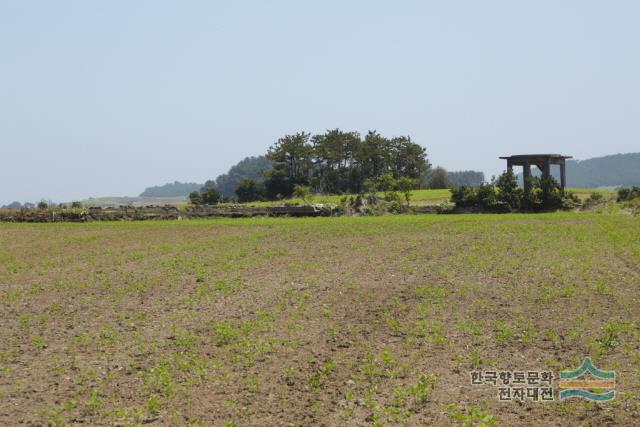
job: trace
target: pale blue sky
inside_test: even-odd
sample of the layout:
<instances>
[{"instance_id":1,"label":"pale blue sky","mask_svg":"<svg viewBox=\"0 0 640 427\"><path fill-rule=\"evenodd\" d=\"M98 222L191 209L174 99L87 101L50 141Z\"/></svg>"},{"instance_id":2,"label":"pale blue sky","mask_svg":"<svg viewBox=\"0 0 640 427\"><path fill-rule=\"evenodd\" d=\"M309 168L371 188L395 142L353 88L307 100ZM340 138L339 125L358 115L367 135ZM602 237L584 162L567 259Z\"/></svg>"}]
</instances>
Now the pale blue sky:
<instances>
[{"instance_id":1,"label":"pale blue sky","mask_svg":"<svg viewBox=\"0 0 640 427\"><path fill-rule=\"evenodd\" d=\"M432 162L452 170L476 169L492 175L504 168L499 155L535 152L560 152L580 158L640 150L640 1L454 1L138 1L58 1L0 0L0 203L46 199L61 201L108 195L136 195L148 186L175 180L202 182L219 174L245 156L261 154L280 136L300 130L319 132L335 127L363 132L373 128L388 136L406 134L426 147Z\"/></svg>"}]
</instances>

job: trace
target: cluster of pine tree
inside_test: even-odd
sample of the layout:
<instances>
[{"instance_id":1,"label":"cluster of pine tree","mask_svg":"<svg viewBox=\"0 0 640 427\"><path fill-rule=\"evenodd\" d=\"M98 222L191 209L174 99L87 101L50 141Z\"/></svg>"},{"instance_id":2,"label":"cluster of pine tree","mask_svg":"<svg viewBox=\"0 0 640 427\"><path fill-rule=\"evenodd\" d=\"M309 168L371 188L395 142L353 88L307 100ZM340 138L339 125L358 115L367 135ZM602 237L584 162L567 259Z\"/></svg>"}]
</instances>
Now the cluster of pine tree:
<instances>
[{"instance_id":1,"label":"cluster of pine tree","mask_svg":"<svg viewBox=\"0 0 640 427\"><path fill-rule=\"evenodd\" d=\"M358 132L346 132L336 129L317 135L302 132L282 137L268 150L266 157L273 162L273 168L265 174L264 189L266 198L287 197L291 195L295 186L309 186L313 192L337 194L348 193L357 193L367 190L367 184L388 173L395 179L408 178L418 181L430 168L425 149L406 136L387 138L374 131L370 131L362 138Z\"/></svg>"}]
</instances>

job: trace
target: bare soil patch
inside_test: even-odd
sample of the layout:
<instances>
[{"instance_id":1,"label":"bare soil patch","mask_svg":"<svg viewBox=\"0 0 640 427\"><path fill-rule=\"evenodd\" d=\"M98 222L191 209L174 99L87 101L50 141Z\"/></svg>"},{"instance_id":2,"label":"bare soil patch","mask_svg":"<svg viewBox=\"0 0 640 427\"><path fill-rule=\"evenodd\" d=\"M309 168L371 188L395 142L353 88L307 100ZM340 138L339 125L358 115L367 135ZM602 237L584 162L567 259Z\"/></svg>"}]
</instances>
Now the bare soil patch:
<instances>
[{"instance_id":1,"label":"bare soil patch","mask_svg":"<svg viewBox=\"0 0 640 427\"><path fill-rule=\"evenodd\" d=\"M73 224L0 224L0 424L5 425L359 425L492 425L635 425L639 417L640 368L639 301L640 224L637 218L616 214L566 213L537 215L398 216L367 218L261 218L257 219ZM617 396L613 402L595 403L572 399L545 403L529 401L499 402L497 387L471 385L471 370L558 371L577 368L586 355L601 369L616 370Z\"/></svg>"}]
</instances>

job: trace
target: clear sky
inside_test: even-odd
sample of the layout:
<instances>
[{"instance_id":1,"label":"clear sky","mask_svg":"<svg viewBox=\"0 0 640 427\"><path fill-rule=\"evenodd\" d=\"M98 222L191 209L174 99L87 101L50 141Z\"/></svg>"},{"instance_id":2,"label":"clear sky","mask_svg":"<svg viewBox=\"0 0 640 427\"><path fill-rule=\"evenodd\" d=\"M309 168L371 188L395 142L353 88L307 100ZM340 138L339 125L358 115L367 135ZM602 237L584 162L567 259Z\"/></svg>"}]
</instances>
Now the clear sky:
<instances>
[{"instance_id":1,"label":"clear sky","mask_svg":"<svg viewBox=\"0 0 640 427\"><path fill-rule=\"evenodd\" d=\"M278 1L132 1L0 0L0 203L41 200L66 201L94 196L136 195L148 186L176 180L202 182L218 175L245 156L262 154L280 136L302 130L316 133L335 127L363 132L373 128L388 136L407 134L427 148L431 162L451 170L476 169L492 175L504 168L499 155L535 152L557 152L583 159L612 153L640 151L640 0L434 1Z\"/></svg>"}]
</instances>

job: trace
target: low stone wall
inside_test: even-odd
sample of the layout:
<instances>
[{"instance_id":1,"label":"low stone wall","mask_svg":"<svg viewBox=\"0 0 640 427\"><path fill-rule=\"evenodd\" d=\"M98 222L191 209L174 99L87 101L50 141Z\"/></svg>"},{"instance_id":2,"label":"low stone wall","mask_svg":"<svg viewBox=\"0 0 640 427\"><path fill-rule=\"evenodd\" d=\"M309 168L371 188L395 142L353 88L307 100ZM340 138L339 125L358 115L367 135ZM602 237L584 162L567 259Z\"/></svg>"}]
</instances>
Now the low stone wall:
<instances>
[{"instance_id":1,"label":"low stone wall","mask_svg":"<svg viewBox=\"0 0 640 427\"><path fill-rule=\"evenodd\" d=\"M103 221L173 220L222 217L233 218L268 216L313 217L345 214L334 205L271 206L225 205L189 206L186 210L180 210L176 207L171 205L159 206L135 207L130 206L99 208L95 207L80 209L43 209L0 209L0 222L78 222ZM452 207L438 206L412 206L406 213L423 214L466 213Z\"/></svg>"},{"instance_id":2,"label":"low stone wall","mask_svg":"<svg viewBox=\"0 0 640 427\"><path fill-rule=\"evenodd\" d=\"M214 217L230 217L234 218L239 217L270 216L299 216L304 217L329 216L334 213L334 208L330 206L318 205L290 206L263 206L225 205L211 205L209 206L200 206L187 208L186 213L187 217L193 218Z\"/></svg>"},{"instance_id":3,"label":"low stone wall","mask_svg":"<svg viewBox=\"0 0 640 427\"><path fill-rule=\"evenodd\" d=\"M126 206L115 208L97 208L58 210L25 209L21 210L4 209L0 210L0 221L9 222L76 222L129 220L133 221L146 220L160 220L223 217L237 218L242 217L269 216L295 216L304 217L331 216L335 211L335 207L324 205L288 206L269 206L261 207L237 205L219 205L191 207L182 212L174 206L161 206L135 207Z\"/></svg>"},{"instance_id":4,"label":"low stone wall","mask_svg":"<svg viewBox=\"0 0 640 427\"><path fill-rule=\"evenodd\" d=\"M415 214L438 214L453 213L453 209L451 206L431 205L426 205L422 206L411 206L411 212Z\"/></svg>"}]
</instances>

